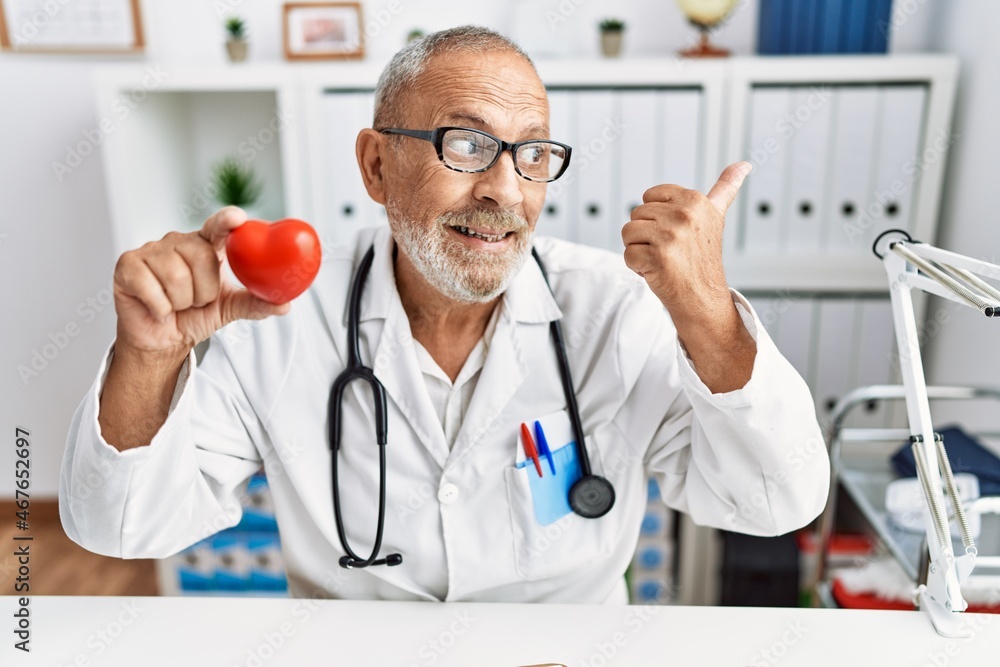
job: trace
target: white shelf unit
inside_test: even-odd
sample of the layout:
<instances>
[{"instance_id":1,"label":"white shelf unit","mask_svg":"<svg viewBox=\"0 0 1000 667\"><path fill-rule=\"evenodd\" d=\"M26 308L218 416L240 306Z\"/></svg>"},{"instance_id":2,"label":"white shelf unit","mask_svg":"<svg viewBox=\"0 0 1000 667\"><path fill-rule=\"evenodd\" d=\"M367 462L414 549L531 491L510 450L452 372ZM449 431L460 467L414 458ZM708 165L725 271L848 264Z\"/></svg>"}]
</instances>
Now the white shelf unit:
<instances>
[{"instance_id":1,"label":"white shelf unit","mask_svg":"<svg viewBox=\"0 0 1000 667\"><path fill-rule=\"evenodd\" d=\"M700 61L661 59L540 61L536 65L550 92L552 136L575 147L570 171L551 187L538 232L620 251L620 228L647 187L666 181L707 191L726 164L748 158L756 167L727 216L723 250L729 283L751 298L773 338L813 389L820 421L826 421L830 400L859 385L893 381L893 342L885 273L870 251L871 241L885 228L903 225L917 238L934 243L958 71L957 58L945 55L741 57ZM354 140L360 128L370 126L374 89L382 65L362 62L223 66L166 65L167 77L106 136L103 147L115 253L135 248L172 230L196 229L213 208L197 209L188 223L181 211L204 184L209 165L260 132L277 115L288 120L252 161L269 188L258 215L269 218L300 217L314 224L326 247L344 242L353 228L386 221L384 211L366 196L356 164ZM688 604L712 602L715 547L709 531L695 531L683 517L678 601ZM133 64L101 68L95 78L99 118L116 118L114 103L141 82L146 70ZM894 208L868 220L859 218L894 180L904 181ZM879 426L891 416L875 409L863 418ZM844 225L853 225L861 234L845 243Z\"/></svg>"}]
</instances>

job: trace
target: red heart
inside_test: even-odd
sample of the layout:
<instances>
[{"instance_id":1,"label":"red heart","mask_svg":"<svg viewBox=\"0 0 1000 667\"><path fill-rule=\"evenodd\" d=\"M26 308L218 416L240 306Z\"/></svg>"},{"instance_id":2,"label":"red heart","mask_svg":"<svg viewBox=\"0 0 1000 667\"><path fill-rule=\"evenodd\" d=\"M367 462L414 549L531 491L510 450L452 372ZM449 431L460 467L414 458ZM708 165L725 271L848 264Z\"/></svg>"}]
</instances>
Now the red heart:
<instances>
[{"instance_id":1,"label":"red heart","mask_svg":"<svg viewBox=\"0 0 1000 667\"><path fill-rule=\"evenodd\" d=\"M229 234L226 243L227 258L234 274L252 294L270 303L281 304L290 301L305 291L316 277L321 263L321 245L316 231L306 222L296 219L284 219L273 223L257 220L248 220Z\"/></svg>"}]
</instances>

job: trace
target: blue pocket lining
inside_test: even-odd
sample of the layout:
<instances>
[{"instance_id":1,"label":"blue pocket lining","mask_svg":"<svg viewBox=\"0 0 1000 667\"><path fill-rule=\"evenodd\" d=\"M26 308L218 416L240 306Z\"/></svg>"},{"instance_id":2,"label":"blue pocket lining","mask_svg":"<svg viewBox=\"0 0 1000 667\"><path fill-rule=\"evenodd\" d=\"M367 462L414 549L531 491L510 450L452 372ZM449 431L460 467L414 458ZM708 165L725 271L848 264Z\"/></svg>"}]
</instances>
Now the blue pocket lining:
<instances>
[{"instance_id":1,"label":"blue pocket lining","mask_svg":"<svg viewBox=\"0 0 1000 667\"><path fill-rule=\"evenodd\" d=\"M557 472L553 475L545 457L539 457L543 474L540 478L531 459L516 463L516 468L526 468L532 497L535 516L540 525L548 525L573 512L568 501L570 487L582 476L575 442L571 442L551 452Z\"/></svg>"}]
</instances>

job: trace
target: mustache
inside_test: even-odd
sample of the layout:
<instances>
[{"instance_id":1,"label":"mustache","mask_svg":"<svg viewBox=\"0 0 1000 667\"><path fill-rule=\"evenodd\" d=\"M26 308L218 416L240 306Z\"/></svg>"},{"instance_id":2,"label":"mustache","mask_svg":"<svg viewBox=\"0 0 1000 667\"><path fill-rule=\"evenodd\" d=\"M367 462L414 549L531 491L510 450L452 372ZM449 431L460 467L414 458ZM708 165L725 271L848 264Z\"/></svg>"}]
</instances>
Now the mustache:
<instances>
[{"instance_id":1,"label":"mustache","mask_svg":"<svg viewBox=\"0 0 1000 667\"><path fill-rule=\"evenodd\" d=\"M527 221L512 211L504 209L494 209L478 207L473 207L459 211L449 212L439 217L438 221L443 224L454 227L470 227L480 229L488 229L495 232L518 232L527 230L529 226Z\"/></svg>"}]
</instances>

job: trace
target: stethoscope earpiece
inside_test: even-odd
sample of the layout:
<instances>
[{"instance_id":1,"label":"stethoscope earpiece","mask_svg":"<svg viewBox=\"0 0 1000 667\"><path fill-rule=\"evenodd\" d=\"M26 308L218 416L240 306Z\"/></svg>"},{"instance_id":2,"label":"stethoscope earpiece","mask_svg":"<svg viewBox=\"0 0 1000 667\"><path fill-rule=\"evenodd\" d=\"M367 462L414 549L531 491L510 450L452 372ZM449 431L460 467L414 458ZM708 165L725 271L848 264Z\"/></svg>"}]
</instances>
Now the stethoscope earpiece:
<instances>
[{"instance_id":1,"label":"stethoscope earpiece","mask_svg":"<svg viewBox=\"0 0 1000 667\"><path fill-rule=\"evenodd\" d=\"M596 475L585 475L572 485L569 492L569 503L574 512L585 518L598 518L608 513L614 505L615 495L614 488L606 478Z\"/></svg>"}]
</instances>

